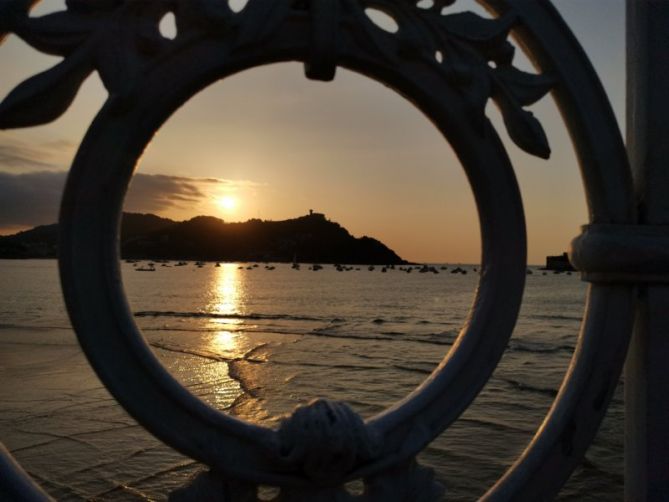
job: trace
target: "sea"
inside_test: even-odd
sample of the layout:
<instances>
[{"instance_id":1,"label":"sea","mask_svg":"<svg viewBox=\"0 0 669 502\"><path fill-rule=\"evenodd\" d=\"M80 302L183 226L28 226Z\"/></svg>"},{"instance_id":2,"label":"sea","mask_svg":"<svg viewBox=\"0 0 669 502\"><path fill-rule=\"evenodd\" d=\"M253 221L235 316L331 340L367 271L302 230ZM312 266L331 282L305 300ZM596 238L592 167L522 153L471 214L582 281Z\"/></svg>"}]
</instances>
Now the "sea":
<instances>
[{"instance_id":1,"label":"sea","mask_svg":"<svg viewBox=\"0 0 669 502\"><path fill-rule=\"evenodd\" d=\"M274 426L297 406L319 396L344 401L364 417L370 417L398 401L425 379L450 349L467 316L479 278L476 265L460 265L467 274L452 274L453 264L434 264L437 273L355 266L340 272L330 264L317 271L304 263L298 271L289 264L215 263L202 264L155 263L155 272L137 271L148 263L122 263L125 294L148 344L167 369L192 393L215 408L253 422ZM171 491L187 482L204 467L160 442L134 421L112 398L90 368L71 329L62 298L56 261L50 260L0 261L0 439L27 471L57 500L72 501L86 500L107 501L165 500ZM445 500L466 501L478 499L507 469L528 444L553 402L574 350L584 309L586 286L577 274L554 274L530 266L521 313L513 336L494 375L466 412L419 456L420 463L431 466L446 489ZM623 500L623 405L620 385L599 433L584 461L559 494L559 500Z\"/></svg>"}]
</instances>

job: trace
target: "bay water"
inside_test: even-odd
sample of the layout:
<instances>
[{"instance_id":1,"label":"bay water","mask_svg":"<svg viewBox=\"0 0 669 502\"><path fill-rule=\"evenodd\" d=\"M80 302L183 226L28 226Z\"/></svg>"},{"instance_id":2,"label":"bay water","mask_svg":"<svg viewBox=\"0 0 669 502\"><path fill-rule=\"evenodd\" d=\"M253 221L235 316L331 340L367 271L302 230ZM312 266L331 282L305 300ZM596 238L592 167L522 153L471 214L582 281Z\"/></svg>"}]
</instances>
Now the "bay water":
<instances>
[{"instance_id":1,"label":"bay water","mask_svg":"<svg viewBox=\"0 0 669 502\"><path fill-rule=\"evenodd\" d=\"M297 271L288 264L231 263L177 266L157 263L154 272L139 272L146 264L123 263L124 286L138 325L161 362L187 389L211 406L253 422L275 427L282 415L319 396L345 401L364 417L370 417L401 399L425 379L449 350L467 316L478 281L476 265L462 265L468 274L450 274L454 265L436 265L439 274L356 266L342 273L329 264L314 272L305 264ZM70 327L61 294L56 262L52 260L0 261L0 439L43 487L58 500L161 500L203 467L159 442L125 413L91 371ZM530 267L522 309L513 337L493 377L463 416L420 455L419 461L433 467L447 490L446 500L474 500L481 496L505 471L529 443L555 397L575 347L584 306L586 286L577 275L555 274ZM558 498L562 500L623 500L623 396L619 387L595 443Z\"/></svg>"}]
</instances>

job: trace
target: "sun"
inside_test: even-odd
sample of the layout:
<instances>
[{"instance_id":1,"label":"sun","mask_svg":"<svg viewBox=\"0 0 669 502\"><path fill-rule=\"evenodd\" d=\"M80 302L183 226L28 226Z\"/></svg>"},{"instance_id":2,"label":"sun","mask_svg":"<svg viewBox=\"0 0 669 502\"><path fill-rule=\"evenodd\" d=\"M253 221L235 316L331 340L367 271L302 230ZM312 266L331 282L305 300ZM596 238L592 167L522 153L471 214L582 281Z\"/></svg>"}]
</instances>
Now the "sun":
<instances>
[{"instance_id":1,"label":"sun","mask_svg":"<svg viewBox=\"0 0 669 502\"><path fill-rule=\"evenodd\" d=\"M237 207L237 201L234 197L225 195L227 196L222 196L216 199L216 204L222 209L226 211L230 212L234 211Z\"/></svg>"}]
</instances>

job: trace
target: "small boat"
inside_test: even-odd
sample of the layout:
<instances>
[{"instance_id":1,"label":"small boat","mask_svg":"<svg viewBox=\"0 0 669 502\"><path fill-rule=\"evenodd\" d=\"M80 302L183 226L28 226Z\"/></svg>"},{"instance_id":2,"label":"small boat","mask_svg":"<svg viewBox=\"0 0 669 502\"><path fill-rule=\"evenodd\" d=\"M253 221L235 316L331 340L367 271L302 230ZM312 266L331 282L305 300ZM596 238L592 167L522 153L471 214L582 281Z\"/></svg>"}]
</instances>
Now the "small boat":
<instances>
[{"instance_id":1,"label":"small boat","mask_svg":"<svg viewBox=\"0 0 669 502\"><path fill-rule=\"evenodd\" d=\"M155 268L149 267L139 267L134 269L137 271L142 272L155 272L156 270Z\"/></svg>"}]
</instances>

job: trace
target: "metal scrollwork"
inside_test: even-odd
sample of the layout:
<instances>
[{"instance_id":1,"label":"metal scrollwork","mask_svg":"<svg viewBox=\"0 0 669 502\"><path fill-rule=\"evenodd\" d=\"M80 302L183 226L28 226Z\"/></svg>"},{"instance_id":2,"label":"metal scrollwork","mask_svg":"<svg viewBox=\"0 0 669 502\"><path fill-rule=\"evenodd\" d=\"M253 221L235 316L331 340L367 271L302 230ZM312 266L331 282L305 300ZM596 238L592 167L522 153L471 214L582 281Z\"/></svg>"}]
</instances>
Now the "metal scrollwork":
<instances>
[{"instance_id":1,"label":"metal scrollwork","mask_svg":"<svg viewBox=\"0 0 669 502\"><path fill-rule=\"evenodd\" d=\"M593 223L627 224L634 220L630 176L618 128L595 74L575 39L548 0L485 0L497 17L486 19L470 12L451 14L443 10L455 0L250 0L238 13L224 0L67 0L67 10L36 18L28 16L36 0L0 0L0 43L10 31L41 52L63 56L62 62L17 86L0 105L0 129L27 127L53 121L67 110L86 77L97 70L110 96L88 131L75 158L62 203L59 265L66 304L83 350L110 392L141 424L167 444L211 467L189 486L173 494L172 499L254 500L258 484L281 487L278 500L429 501L438 499L443 491L431 470L417 464L414 457L465 410L489 378L506 347L516 322L526 275L526 239L522 202L508 154L484 110L491 98L499 106L509 135L518 148L544 159L551 153L545 131L527 108L552 90L573 136L584 180ZM482 274L471 313L450 353L421 386L393 407L365 422L344 404L320 400L299 409L276 430L250 424L214 410L195 398L167 373L146 345L127 305L121 282L117 241L123 198L143 149L172 113L208 84L255 66L283 61L302 61L309 79L331 80L338 66L354 70L393 88L429 117L457 153L475 194L482 234ZM590 289L587 312L575 357L553 407L533 442L501 481L485 496L491 500L536 500L556 493L578 462L595 433L620 372L632 321L633 286L595 284ZM514 47L507 41L512 30L542 72L532 75L513 66ZM167 12L176 16L176 38L163 37L158 25ZM370 9L384 12L398 25L395 32L377 24L368 16ZM351 496L343 487L347 481L364 479L364 494ZM609 311L618 312L615 324L606 318ZM543 465L551 465L551 475L542 474Z\"/></svg>"},{"instance_id":2,"label":"metal scrollwork","mask_svg":"<svg viewBox=\"0 0 669 502\"><path fill-rule=\"evenodd\" d=\"M275 29L293 16L310 15L314 26L314 54L307 66L307 76L326 80L335 77L337 32L347 25L358 24L365 27L366 41L391 65L400 64L403 57L422 58L432 63L444 77L445 85L456 87L469 107L470 117L482 131L486 104L491 97L499 106L511 138L521 149L545 159L550 155L548 141L540 123L526 107L541 99L553 86L551 77L523 72L512 65L515 49L506 38L517 19L511 12L497 19L485 19L473 13L442 14L443 5L455 2L437 2L428 8L419 8L416 1L364 0L314 0L295 3L291 10L289 2L252 1L241 13L234 13L227 2L218 0L197 0L180 2L175 0L140 1L132 0L67 0L68 10L36 18L28 17L28 9L36 2L13 0L2 3L5 23L0 29L14 32L38 51L65 57L56 66L23 82L0 104L0 127L9 128L33 126L53 121L68 109L82 83L96 69L110 94L122 94L128 91L144 66L170 49L171 41L164 38L159 31L159 22L166 13L174 11L181 39L206 36L221 36L229 39L229 53L243 51L246 46L265 42ZM365 8L376 8L389 13L399 24L398 34L391 34L375 25L365 13ZM326 43L330 41L332 53L327 62L321 45ZM387 43L387 37L396 37L399 44L393 47ZM325 70L314 69L315 65L329 68Z\"/></svg>"}]
</instances>

